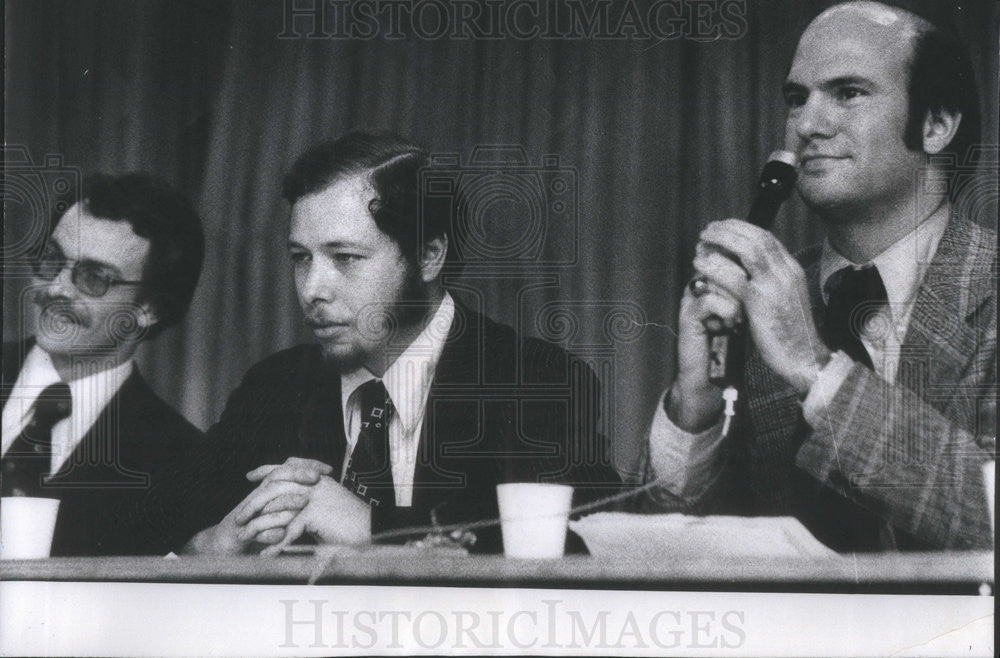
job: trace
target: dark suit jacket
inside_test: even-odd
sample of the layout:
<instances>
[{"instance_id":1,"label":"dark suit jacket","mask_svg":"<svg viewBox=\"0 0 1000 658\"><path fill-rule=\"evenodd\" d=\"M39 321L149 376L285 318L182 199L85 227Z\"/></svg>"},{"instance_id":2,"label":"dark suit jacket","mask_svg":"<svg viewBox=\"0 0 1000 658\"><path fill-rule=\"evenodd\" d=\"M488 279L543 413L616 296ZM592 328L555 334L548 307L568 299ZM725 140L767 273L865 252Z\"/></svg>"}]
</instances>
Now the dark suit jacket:
<instances>
[{"instance_id":1,"label":"dark suit jacket","mask_svg":"<svg viewBox=\"0 0 1000 658\"><path fill-rule=\"evenodd\" d=\"M590 368L558 347L536 339L519 340L514 332L456 303L455 319L435 373L423 423L415 470L412 508L399 510L394 518L373 517L376 531L429 525L432 508L439 523L447 523L498 518L495 485L505 481L548 481L574 484L576 504L618 492L621 482L612 465L605 439L597 430L599 388ZM191 491L199 491L204 527L215 524L254 488L244 475L258 465L283 463L290 456L313 458L331 465L339 478L345 451L339 371L323 362L319 345L309 343L276 353L252 367L231 397L219 422L209 432L206 451L195 462L201 466L188 480ZM501 551L498 528L479 530L478 551Z\"/></svg>"},{"instance_id":2,"label":"dark suit jacket","mask_svg":"<svg viewBox=\"0 0 1000 658\"><path fill-rule=\"evenodd\" d=\"M989 548L993 541L981 470L983 463L995 454L996 410L996 233L953 216L924 277L910 317L895 383L887 383L869 368L856 363L829 406L826 422L812 429L805 426L796 392L765 365L755 349L748 355L742 421L728 441L727 473L696 507L697 511L800 516L822 540L840 539L839 550L867 550L883 548L942 549ZM824 324L817 249L807 250L800 259L806 272L817 326ZM850 524L869 525L874 519L880 526L876 545L851 546ZM655 507L679 507L669 492L658 490L651 495ZM813 514L812 503L823 503L826 518ZM841 526L829 514L838 504ZM646 479L656 477L647 464Z\"/></svg>"},{"instance_id":3,"label":"dark suit jacket","mask_svg":"<svg viewBox=\"0 0 1000 658\"><path fill-rule=\"evenodd\" d=\"M135 368L63 466L44 486L44 495L60 499L60 504L51 553L53 557L72 556L167 554L191 531L189 527L179 523L173 506L154 504L147 496L155 484L175 477L176 456L189 453L202 437L202 433L171 408L152 391ZM6 403L19 372L22 362L33 342L4 344L2 404Z\"/></svg>"}]
</instances>

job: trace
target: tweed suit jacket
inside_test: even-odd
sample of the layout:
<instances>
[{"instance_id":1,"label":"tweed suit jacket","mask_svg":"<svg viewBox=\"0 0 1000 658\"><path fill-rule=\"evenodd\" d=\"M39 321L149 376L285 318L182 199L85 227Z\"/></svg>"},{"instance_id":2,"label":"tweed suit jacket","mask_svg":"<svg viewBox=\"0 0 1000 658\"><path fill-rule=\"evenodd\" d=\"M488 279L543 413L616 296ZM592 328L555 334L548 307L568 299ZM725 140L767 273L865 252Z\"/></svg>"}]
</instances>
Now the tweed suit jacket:
<instances>
[{"instance_id":1,"label":"tweed suit jacket","mask_svg":"<svg viewBox=\"0 0 1000 658\"><path fill-rule=\"evenodd\" d=\"M61 467L43 486L44 496L60 499L60 503L51 551L51 556L164 555L185 539L190 530L171 500L150 498L150 492L176 477L176 459L199 445L203 434L156 395L136 368L101 412L93 425ZM34 343L30 342L4 344L2 404L6 404L21 367L21 363Z\"/></svg>"},{"instance_id":2,"label":"tweed suit jacket","mask_svg":"<svg viewBox=\"0 0 1000 658\"><path fill-rule=\"evenodd\" d=\"M796 514L802 489L795 485L805 474L817 488L824 487L881 521L905 542L882 541L882 548L961 549L992 547L992 534L981 466L995 455L996 409L996 233L958 217L952 217L918 290L902 347L896 380L890 383L856 362L815 428L805 425L797 393L766 366L756 350L749 350L745 373L745 402L738 415L740 420L725 445L725 472L701 500L688 505L659 487L638 503L642 509L682 509L686 511L764 515ZM822 328L824 308L819 288L819 248L811 248L800 256L809 284L815 322ZM655 478L647 452L643 469L647 483Z\"/></svg>"},{"instance_id":3,"label":"tweed suit jacket","mask_svg":"<svg viewBox=\"0 0 1000 658\"><path fill-rule=\"evenodd\" d=\"M613 467L606 440L598 430L599 388L593 370L555 345L535 339L520 339L514 331L456 303L455 317L432 382L419 441L411 508L398 508L391 518L372 517L376 532L431 525L431 511L440 523L461 523L498 518L495 484L506 481L542 481L568 483L576 487L574 502L580 504L620 492L621 481ZM253 366L230 398L219 422L208 433L205 448L185 461L194 468L184 480L186 492L165 497L189 496L186 508L199 519L200 529L217 523L256 487L244 475L262 464L279 464L293 456L315 459L331 465L339 477L346 450L339 370L324 362L319 344L306 344L276 353ZM498 527L479 529L478 551L502 551Z\"/></svg>"}]
</instances>

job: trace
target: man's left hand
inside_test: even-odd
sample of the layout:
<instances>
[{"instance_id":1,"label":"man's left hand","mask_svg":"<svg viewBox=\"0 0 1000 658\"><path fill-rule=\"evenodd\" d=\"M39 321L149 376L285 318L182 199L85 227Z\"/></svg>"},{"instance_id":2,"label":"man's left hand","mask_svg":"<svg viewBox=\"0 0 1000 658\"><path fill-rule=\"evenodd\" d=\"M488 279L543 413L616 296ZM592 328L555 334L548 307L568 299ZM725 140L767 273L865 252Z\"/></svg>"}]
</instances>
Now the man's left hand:
<instances>
[{"instance_id":1,"label":"man's left hand","mask_svg":"<svg viewBox=\"0 0 1000 658\"><path fill-rule=\"evenodd\" d=\"M371 508L369 504L361 500L338 482L327 476L322 476L315 485L309 487L307 505L286 525L284 538L280 542L264 549L260 555L271 556L279 554L284 547L290 544L306 533L313 535L320 544L362 545L371 542Z\"/></svg>"},{"instance_id":2,"label":"man's left hand","mask_svg":"<svg viewBox=\"0 0 1000 658\"><path fill-rule=\"evenodd\" d=\"M770 232L738 219L711 222L701 233L694 264L697 274L723 289L742 303L752 339L767 365L796 389L802 398L807 394L819 371L829 359L830 352L820 338L813 320L805 273L797 261Z\"/></svg>"},{"instance_id":3,"label":"man's left hand","mask_svg":"<svg viewBox=\"0 0 1000 658\"><path fill-rule=\"evenodd\" d=\"M285 525L283 537L276 541L270 536L266 538L256 537L257 541L273 544L263 551L261 555L277 555L285 547L306 533L312 534L320 543L349 544L363 544L369 542L371 537L371 507L329 476L333 470L327 465L315 460L291 457L284 464L262 466L247 474L248 480L261 482L262 487L266 485L275 486L284 483L301 486L305 501L299 512ZM250 517L257 513L257 509L244 509L242 515ZM265 510L270 501L265 501L264 506ZM280 502L276 496L275 503Z\"/></svg>"}]
</instances>

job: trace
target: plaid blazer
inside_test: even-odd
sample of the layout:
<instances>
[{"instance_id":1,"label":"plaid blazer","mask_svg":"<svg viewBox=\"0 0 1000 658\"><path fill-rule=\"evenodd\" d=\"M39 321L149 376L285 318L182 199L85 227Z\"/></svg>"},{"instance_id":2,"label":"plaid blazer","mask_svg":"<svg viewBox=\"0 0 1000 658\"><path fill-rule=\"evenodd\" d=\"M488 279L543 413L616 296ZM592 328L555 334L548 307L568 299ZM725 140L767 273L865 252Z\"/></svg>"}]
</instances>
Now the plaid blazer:
<instances>
[{"instance_id":1,"label":"plaid blazer","mask_svg":"<svg viewBox=\"0 0 1000 658\"><path fill-rule=\"evenodd\" d=\"M914 541L915 547L949 549L990 548L993 540L981 466L996 454L996 233L954 216L944 233L916 297L903 343L895 382L887 383L869 368L856 363L825 412L825 422L812 429L805 424L796 392L766 366L757 352L750 348L745 371L744 404L726 447L725 471L710 491L693 504L685 503L661 488L653 488L637 502L640 510L680 510L696 513L793 514L801 491L795 484L805 474ZM819 248L813 247L800 255L809 283L815 321L821 328L824 309L819 288ZM647 450L641 469L645 483L655 480Z\"/></svg>"}]
</instances>

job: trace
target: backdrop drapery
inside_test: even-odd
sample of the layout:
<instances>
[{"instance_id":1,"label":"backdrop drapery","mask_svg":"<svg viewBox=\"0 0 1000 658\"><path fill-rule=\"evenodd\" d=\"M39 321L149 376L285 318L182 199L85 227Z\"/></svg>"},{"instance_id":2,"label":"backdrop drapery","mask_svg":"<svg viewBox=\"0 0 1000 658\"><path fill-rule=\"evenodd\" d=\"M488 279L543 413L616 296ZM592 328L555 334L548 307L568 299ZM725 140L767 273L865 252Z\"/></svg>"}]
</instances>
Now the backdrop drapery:
<instances>
[{"instance_id":1,"label":"backdrop drapery","mask_svg":"<svg viewBox=\"0 0 1000 658\"><path fill-rule=\"evenodd\" d=\"M162 175L192 197L206 222L207 248L203 276L187 319L141 350L140 367L157 390L201 428L213 423L246 368L267 354L308 338L294 297L285 246L288 209L280 197L280 178L297 156L312 144L354 129L392 129L467 166L477 146L520 145L531 169L553 161L575 181L576 198L568 229L548 231L535 257L510 260L501 270L474 267L452 282L460 298L526 333L553 339L590 360L603 380L605 428L614 439L620 469L632 465L653 407L672 374L675 314L699 229L711 219L742 214L748 206L752 183L765 157L781 141L784 113L779 91L800 29L829 2L791 0L736 3L745 8L746 34L719 40L481 39L336 39L282 38L285 2L105 1L7 0L6 144L25 147L37 165L50 153L83 173L143 170ZM972 51L987 113L984 122L986 143L996 146L998 8L995 2L927 3L921 5L930 16L955 26ZM783 209L774 231L794 250L813 242L821 235L797 199ZM19 306L25 278L8 270L4 283L4 340L30 332ZM508 226L495 209L483 222L509 248L529 226L512 217ZM4 229L8 246L25 231L23 213L10 212ZM981 210L980 222L995 222L995 191Z\"/></svg>"}]
</instances>

